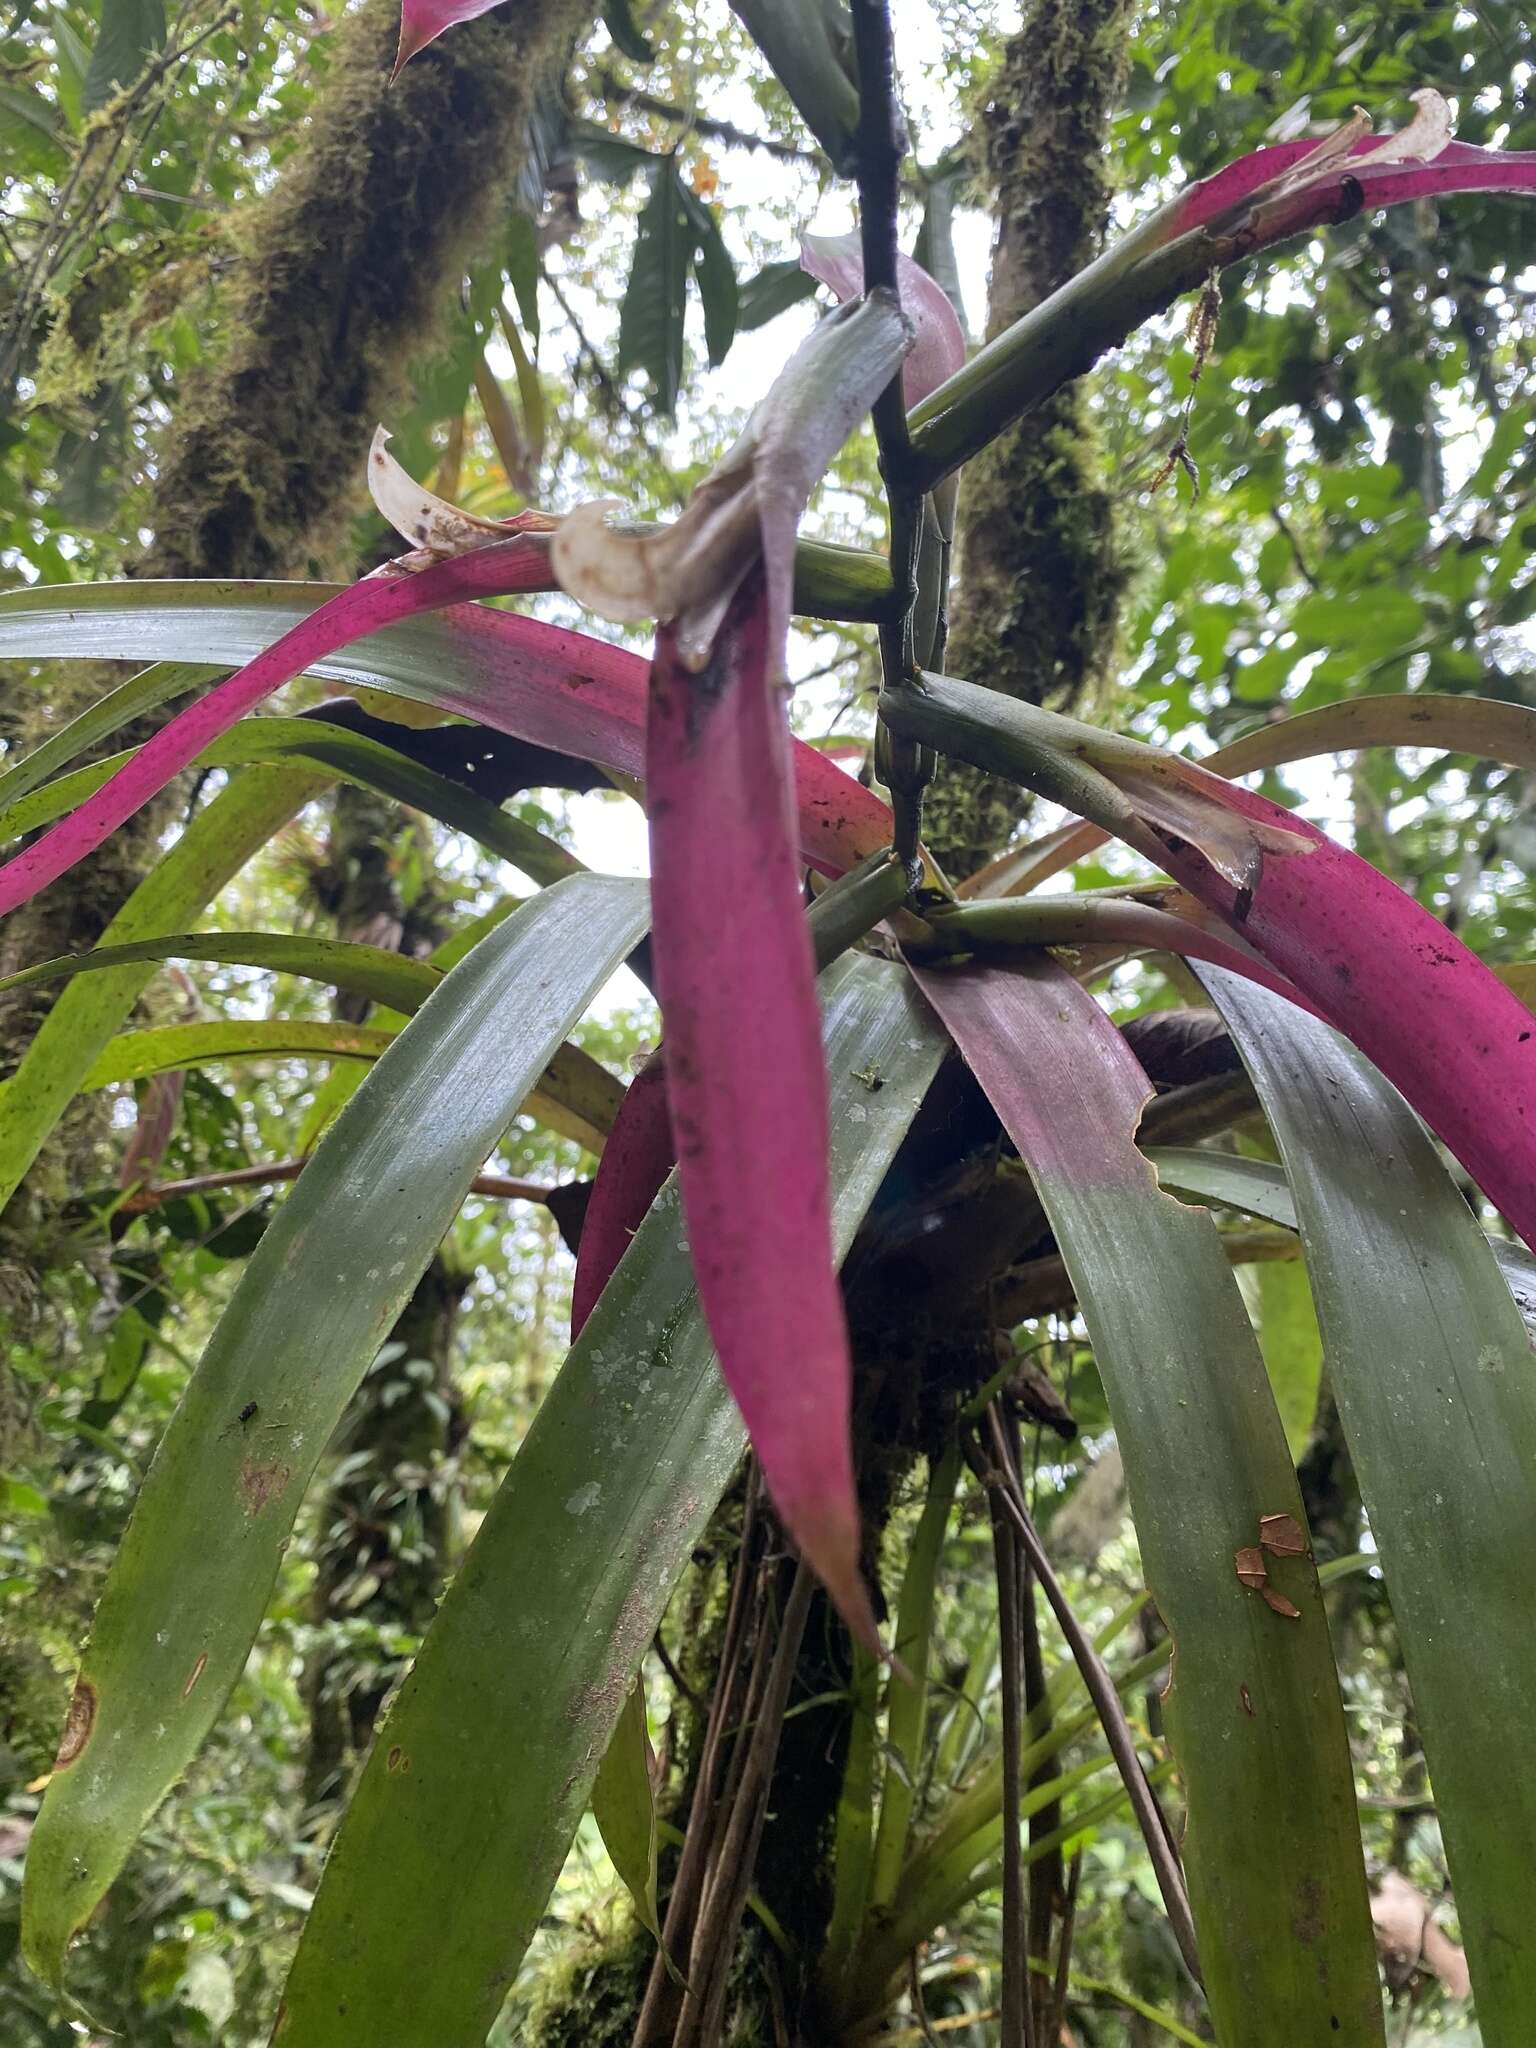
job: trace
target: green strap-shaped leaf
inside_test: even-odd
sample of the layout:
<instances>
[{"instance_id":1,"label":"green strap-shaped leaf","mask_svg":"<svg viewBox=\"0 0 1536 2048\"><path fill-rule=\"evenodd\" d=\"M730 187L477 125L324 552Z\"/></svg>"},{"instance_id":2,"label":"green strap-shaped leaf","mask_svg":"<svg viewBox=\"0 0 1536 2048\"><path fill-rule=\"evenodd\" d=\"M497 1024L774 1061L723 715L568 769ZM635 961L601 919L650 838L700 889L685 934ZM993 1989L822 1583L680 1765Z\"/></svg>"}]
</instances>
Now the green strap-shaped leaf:
<instances>
[{"instance_id":1,"label":"green strap-shaped leaf","mask_svg":"<svg viewBox=\"0 0 1536 2048\"><path fill-rule=\"evenodd\" d=\"M8 806L58 774L89 747L117 731L144 712L218 679L226 671L203 664L156 663L116 686L68 724L0 774L0 806ZM0 810L0 832L8 831L4 812Z\"/></svg>"},{"instance_id":2,"label":"green strap-shaped leaf","mask_svg":"<svg viewBox=\"0 0 1536 2048\"><path fill-rule=\"evenodd\" d=\"M157 1027L122 1033L98 1056L79 1084L83 1090L91 1090L224 1060L273 1057L378 1059L391 1048L398 1034L394 1031L327 1020L276 1019L223 1019ZM16 1084L11 1082L0 1097L4 1102Z\"/></svg>"},{"instance_id":3,"label":"green strap-shaped leaf","mask_svg":"<svg viewBox=\"0 0 1536 2048\"><path fill-rule=\"evenodd\" d=\"M1536 766L1536 711L1525 705L1482 697L1428 692L1370 694L1268 724L1222 747L1206 764L1231 778L1333 752L1374 747L1412 748L1456 753L1528 767Z\"/></svg>"},{"instance_id":4,"label":"green strap-shaped leaf","mask_svg":"<svg viewBox=\"0 0 1536 2048\"><path fill-rule=\"evenodd\" d=\"M130 897L102 934L103 944L125 943L187 927L240 868L294 813L335 779L324 771L285 765L242 772L193 822ZM0 1092L0 1210L10 1200L70 1100L155 971L153 962L81 978L61 993L8 1084Z\"/></svg>"},{"instance_id":5,"label":"green strap-shaped leaf","mask_svg":"<svg viewBox=\"0 0 1536 2048\"><path fill-rule=\"evenodd\" d=\"M409 1014L414 1012L444 977L430 964L385 948L308 936L257 932L179 934L59 956L0 980L0 990L138 963L186 959L222 964L248 965L322 982Z\"/></svg>"},{"instance_id":6,"label":"green strap-shaped leaf","mask_svg":"<svg viewBox=\"0 0 1536 2048\"><path fill-rule=\"evenodd\" d=\"M285 1994L280 2048L329 2048L388 2040L392 2048L479 2048L543 1911L644 1648L741 1451L743 1431L708 1344L680 1231L675 1182L669 1182L605 1290L547 1396L385 1722L333 1849ZM844 1252L943 1054L945 1039L897 967L850 954L821 976L830 1086L835 1235ZM873 1094L858 1077L874 1065L886 1085Z\"/></svg>"},{"instance_id":7,"label":"green strap-shaped leaf","mask_svg":"<svg viewBox=\"0 0 1536 2048\"><path fill-rule=\"evenodd\" d=\"M1536 1554L1536 1366L1521 1318L1480 1229L1426 1134L1395 1089L1350 1045L1293 1007L1218 970L1200 970L1246 1063L1285 1158L1318 1311L1330 1380L1383 1562L1431 1774L1485 2041L1493 2048L1524 2048L1536 2035L1536 1632L1531 1626L1531 1557Z\"/></svg>"},{"instance_id":8,"label":"green strap-shaped leaf","mask_svg":"<svg viewBox=\"0 0 1536 2048\"><path fill-rule=\"evenodd\" d=\"M1265 1260L1239 1273L1239 1283L1256 1317L1258 1335L1266 1369L1293 1460L1300 1461L1312 1433L1321 1383L1322 1347L1306 1269L1298 1259Z\"/></svg>"},{"instance_id":9,"label":"green strap-shaped leaf","mask_svg":"<svg viewBox=\"0 0 1536 2048\"><path fill-rule=\"evenodd\" d=\"M1175 1647L1167 1720L1189 1811L1183 1851L1217 2037L1234 2048L1297 2048L1301 2042L1360 2048L1384 2038L1348 1745L1322 1599L1310 1556L1267 1556L1269 1589L1293 1611L1277 1612L1237 1576L1238 1553L1260 1545L1262 1517L1304 1517L1289 1453L1251 1328L1212 1219L1162 1195L1133 1137L1150 1089L1143 1071L1092 996L1057 964L931 971L919 976L1021 1152L1054 1230L1088 1326L1116 1428L1148 1580Z\"/></svg>"},{"instance_id":10,"label":"green strap-shaped leaf","mask_svg":"<svg viewBox=\"0 0 1536 2048\"><path fill-rule=\"evenodd\" d=\"M938 1572L961 1464L958 1446L951 1444L930 1471L927 1499L908 1556L898 1607L894 1651L908 1668L910 1683L893 1674L889 1696L888 1741L901 1766L886 1771L868 1891L871 1906L886 1906L894 1895L904 1861L915 1806L927 1720L928 1670Z\"/></svg>"},{"instance_id":11,"label":"green strap-shaped leaf","mask_svg":"<svg viewBox=\"0 0 1536 2048\"><path fill-rule=\"evenodd\" d=\"M1191 1147L1151 1147L1146 1152L1163 1186L1192 1194L1253 1215L1295 1231L1297 1227L1296 1208L1283 1166L1213 1150ZM1523 1245L1509 1239L1489 1237L1489 1247L1534 1342L1536 1338L1536 1257Z\"/></svg>"},{"instance_id":12,"label":"green strap-shaped leaf","mask_svg":"<svg viewBox=\"0 0 1536 2048\"><path fill-rule=\"evenodd\" d=\"M290 1057L373 1061L387 1053L399 1034L396 1030L331 1021L277 1018L250 1020L214 1020L123 1033L102 1052L77 1084L86 1091L228 1059ZM579 1046L561 1045L520 1108L557 1131L598 1152L623 1096L623 1085ZM20 1076L0 1085L0 1122L4 1121Z\"/></svg>"},{"instance_id":13,"label":"green strap-shaped leaf","mask_svg":"<svg viewBox=\"0 0 1536 2048\"><path fill-rule=\"evenodd\" d=\"M615 1870L628 1891L642 1924L658 1941L661 1937L657 1900L657 1822L652 1774L653 1754L648 1733L643 1679L635 1678L596 1775L592 1791L592 1811Z\"/></svg>"},{"instance_id":14,"label":"green strap-shaped leaf","mask_svg":"<svg viewBox=\"0 0 1536 2048\"><path fill-rule=\"evenodd\" d=\"M305 1488L350 1397L460 1205L475 1173L576 1018L647 924L646 885L585 875L558 885L525 905L449 975L363 1082L263 1236L164 1437L97 1609L56 1768L28 1851L23 1942L33 1969L57 1985L68 1943L112 1881L141 1826L198 1750L240 1671L258 1627Z\"/></svg>"},{"instance_id":15,"label":"green strap-shaped leaf","mask_svg":"<svg viewBox=\"0 0 1536 2048\"><path fill-rule=\"evenodd\" d=\"M204 769L286 761L328 770L328 779L346 781L406 804L469 836L540 883L548 884L580 870L583 864L549 837L449 778L437 774L373 738L310 719L257 717L244 721L203 752L196 765ZM16 800L0 817L0 836L19 836L63 816L99 788L133 753L129 750L51 781Z\"/></svg>"}]
</instances>

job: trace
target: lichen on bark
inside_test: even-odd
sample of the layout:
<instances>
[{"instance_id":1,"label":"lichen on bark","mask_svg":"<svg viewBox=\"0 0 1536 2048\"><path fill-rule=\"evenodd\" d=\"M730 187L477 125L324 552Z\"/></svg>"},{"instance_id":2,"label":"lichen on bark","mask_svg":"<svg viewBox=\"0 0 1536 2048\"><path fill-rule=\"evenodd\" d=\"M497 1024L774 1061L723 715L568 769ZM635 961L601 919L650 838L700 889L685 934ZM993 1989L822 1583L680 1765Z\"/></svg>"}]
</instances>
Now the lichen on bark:
<instances>
[{"instance_id":1,"label":"lichen on bark","mask_svg":"<svg viewBox=\"0 0 1536 2048\"><path fill-rule=\"evenodd\" d=\"M1116 542L1113 500L1104 480L1086 391L1078 382L1007 429L965 471L960 495L958 596L945 668L1030 702L1072 709L1090 696L1113 662L1118 602L1125 578ZM980 129L996 224L987 326L989 339L1024 315L1091 259L1103 234L1111 190L1104 142L1125 81L1133 0L1034 0L991 81ZM924 835L942 863L958 876L973 871L1001 848L1017 825L1022 801L1017 787L963 763L944 762L928 794Z\"/></svg>"}]
</instances>

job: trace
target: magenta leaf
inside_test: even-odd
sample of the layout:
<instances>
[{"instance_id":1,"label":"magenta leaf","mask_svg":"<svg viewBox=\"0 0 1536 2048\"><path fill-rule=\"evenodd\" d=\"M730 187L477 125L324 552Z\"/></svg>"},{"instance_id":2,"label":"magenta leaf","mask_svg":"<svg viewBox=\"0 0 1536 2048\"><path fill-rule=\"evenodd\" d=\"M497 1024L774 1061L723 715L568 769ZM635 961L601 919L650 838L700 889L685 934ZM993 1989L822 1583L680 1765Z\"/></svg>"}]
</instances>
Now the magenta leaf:
<instances>
[{"instance_id":1,"label":"magenta leaf","mask_svg":"<svg viewBox=\"0 0 1536 2048\"><path fill-rule=\"evenodd\" d=\"M1528 1243L1536 1247L1536 1017L1441 922L1356 854L1335 844L1306 820L1192 762L962 681L924 675L919 688L881 700L894 725L1050 796L1143 853L1212 910L1371 1058L1434 1129Z\"/></svg>"},{"instance_id":2,"label":"magenta leaf","mask_svg":"<svg viewBox=\"0 0 1536 2048\"><path fill-rule=\"evenodd\" d=\"M1417 110L1409 125L1395 135L1374 136L1367 117L1358 114L1328 137L1266 147L1239 159L1181 194L1148 225L1158 245L1198 228L1217 236L1242 234L1252 248L1264 247L1315 226L1345 219L1360 211L1442 193L1475 190L1536 191L1536 152L1495 151L1452 141L1449 107L1439 93L1425 87L1411 95Z\"/></svg>"},{"instance_id":3,"label":"magenta leaf","mask_svg":"<svg viewBox=\"0 0 1536 2048\"><path fill-rule=\"evenodd\" d=\"M547 546L539 536L514 535L409 575L376 575L324 602L241 670L178 715L86 803L0 870L0 915L14 908L87 855L232 724L305 668L368 634L417 613L440 610L450 643L435 699L442 707L510 734L633 776L644 773L646 662L629 651L541 621L461 602L466 597L544 589L550 583ZM890 813L879 799L817 751L796 741L793 756L802 851L807 864L835 876L891 841Z\"/></svg>"},{"instance_id":4,"label":"magenta leaf","mask_svg":"<svg viewBox=\"0 0 1536 2048\"><path fill-rule=\"evenodd\" d=\"M903 394L908 409L914 407L965 364L966 341L953 305L939 284L910 255L898 253L898 288L903 310L915 323L916 339L903 368ZM858 297L863 291L862 251L857 231L840 236L803 235L801 242L801 267L832 290L841 303Z\"/></svg>"},{"instance_id":5,"label":"magenta leaf","mask_svg":"<svg viewBox=\"0 0 1536 2048\"><path fill-rule=\"evenodd\" d=\"M85 803L0 869L0 916L10 911L90 854L237 720L318 659L380 627L470 597L505 594L540 587L548 575L547 547L525 535L515 535L411 574L379 573L337 594L240 670L174 718Z\"/></svg>"},{"instance_id":6,"label":"magenta leaf","mask_svg":"<svg viewBox=\"0 0 1536 2048\"><path fill-rule=\"evenodd\" d=\"M1210 800L1263 827L1281 826L1308 842L1302 851L1265 851L1249 889L1236 888L1178 835L1165 835L1162 865L1316 1002L1319 1010L1367 1054L1427 1120L1528 1244L1536 1245L1536 1021L1493 972L1431 914L1363 859L1280 806L1209 775Z\"/></svg>"},{"instance_id":7,"label":"magenta leaf","mask_svg":"<svg viewBox=\"0 0 1536 2048\"><path fill-rule=\"evenodd\" d=\"M664 1053L655 1053L631 1082L606 1141L582 1223L571 1302L571 1339L575 1340L677 1159L667 1095Z\"/></svg>"},{"instance_id":8,"label":"magenta leaf","mask_svg":"<svg viewBox=\"0 0 1536 2048\"><path fill-rule=\"evenodd\" d=\"M700 1298L721 1362L780 1516L857 1634L873 1646L879 1638L859 1567L859 1524L850 1447L850 1354L833 1250L827 1175L826 1078L814 984L815 970L794 855L786 707L771 678L775 664L765 577L754 571L737 594L702 673L685 664L670 626L658 635L648 740L648 806L651 824L654 961L666 1033L666 1073L684 1209Z\"/></svg>"},{"instance_id":9,"label":"magenta leaf","mask_svg":"<svg viewBox=\"0 0 1536 2048\"><path fill-rule=\"evenodd\" d=\"M396 77L410 59L451 27L475 18L499 4L501 0L405 0L402 7L399 44L394 70Z\"/></svg>"}]
</instances>

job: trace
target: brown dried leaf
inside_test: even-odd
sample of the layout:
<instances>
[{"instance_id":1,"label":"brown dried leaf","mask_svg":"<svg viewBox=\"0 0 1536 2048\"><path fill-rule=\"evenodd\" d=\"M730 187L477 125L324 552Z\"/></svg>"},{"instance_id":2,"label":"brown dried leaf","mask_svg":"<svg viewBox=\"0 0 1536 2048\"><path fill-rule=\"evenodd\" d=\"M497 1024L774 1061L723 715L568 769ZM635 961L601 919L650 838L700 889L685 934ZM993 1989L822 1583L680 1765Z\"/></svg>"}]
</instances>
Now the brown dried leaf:
<instances>
[{"instance_id":1,"label":"brown dried leaf","mask_svg":"<svg viewBox=\"0 0 1536 2048\"><path fill-rule=\"evenodd\" d=\"M1234 1563L1237 1576L1244 1585L1253 1589L1263 1589L1267 1583L1268 1574L1262 1551L1258 1546L1239 1549L1235 1552Z\"/></svg>"},{"instance_id":2,"label":"brown dried leaf","mask_svg":"<svg viewBox=\"0 0 1536 2048\"><path fill-rule=\"evenodd\" d=\"M1287 1619L1300 1619L1300 1611L1295 1605L1269 1585L1265 1584L1259 1588L1261 1595L1269 1607L1276 1613Z\"/></svg>"},{"instance_id":3,"label":"brown dried leaf","mask_svg":"<svg viewBox=\"0 0 1536 2048\"><path fill-rule=\"evenodd\" d=\"M1275 1556L1307 1556L1308 1548L1305 1532L1293 1516L1284 1513L1262 1516L1260 1523L1260 1545Z\"/></svg>"}]
</instances>

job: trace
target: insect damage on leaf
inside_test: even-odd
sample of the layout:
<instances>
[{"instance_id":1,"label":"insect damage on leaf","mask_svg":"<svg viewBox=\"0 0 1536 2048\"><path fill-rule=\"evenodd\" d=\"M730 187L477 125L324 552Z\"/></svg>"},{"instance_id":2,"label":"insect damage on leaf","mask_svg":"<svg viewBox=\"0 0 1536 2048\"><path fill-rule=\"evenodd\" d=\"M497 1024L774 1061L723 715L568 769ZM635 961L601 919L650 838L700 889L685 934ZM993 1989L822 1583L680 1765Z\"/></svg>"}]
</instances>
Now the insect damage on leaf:
<instances>
[{"instance_id":1,"label":"insect damage on leaf","mask_svg":"<svg viewBox=\"0 0 1536 2048\"><path fill-rule=\"evenodd\" d=\"M1261 1588L1267 1581L1267 1570L1261 1549L1255 1546L1239 1549L1234 1556L1236 1575L1244 1585L1256 1589Z\"/></svg>"},{"instance_id":2,"label":"insect damage on leaf","mask_svg":"<svg viewBox=\"0 0 1536 2048\"><path fill-rule=\"evenodd\" d=\"M95 1685L82 1677L77 1680L70 1701L63 1731L53 1768L56 1773L64 1771L76 1762L87 1746L96 1720L98 1697Z\"/></svg>"}]
</instances>

